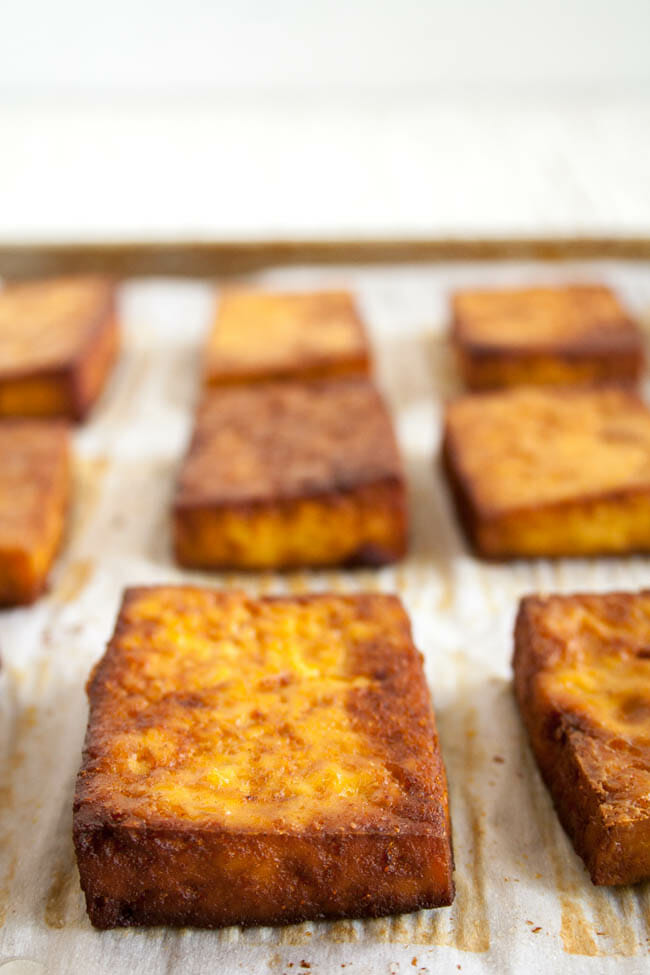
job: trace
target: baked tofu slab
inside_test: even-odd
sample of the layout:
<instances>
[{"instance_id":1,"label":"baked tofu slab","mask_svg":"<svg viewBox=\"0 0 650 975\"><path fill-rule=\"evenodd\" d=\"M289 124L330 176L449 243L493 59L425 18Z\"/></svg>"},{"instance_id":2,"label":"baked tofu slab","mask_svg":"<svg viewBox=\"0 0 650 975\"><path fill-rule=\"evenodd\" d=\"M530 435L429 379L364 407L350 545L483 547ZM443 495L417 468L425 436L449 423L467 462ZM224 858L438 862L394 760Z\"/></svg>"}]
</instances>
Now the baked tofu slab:
<instances>
[{"instance_id":1,"label":"baked tofu slab","mask_svg":"<svg viewBox=\"0 0 650 975\"><path fill-rule=\"evenodd\" d=\"M309 919L374 916L450 904L453 897L452 856L446 782L428 690L404 609L396 597L381 595L314 595L253 600L242 593L177 587L127 590L112 641L88 682L90 717L74 807L74 837L80 876L91 920L96 927L162 924L204 926L281 924Z\"/></svg>"},{"instance_id":2,"label":"baked tofu slab","mask_svg":"<svg viewBox=\"0 0 650 975\"><path fill-rule=\"evenodd\" d=\"M84 418L100 394L117 355L119 343L119 331L116 313L114 288L108 280L93 276L52 279L11 285L0 291L0 416L61 416L79 420Z\"/></svg>"},{"instance_id":3,"label":"baked tofu slab","mask_svg":"<svg viewBox=\"0 0 650 975\"><path fill-rule=\"evenodd\" d=\"M539 597L528 597L521 602L515 630L514 676L517 699L539 767L554 801L560 819L595 883L606 885L630 884L650 877L650 590L638 593Z\"/></svg>"},{"instance_id":4,"label":"baked tofu slab","mask_svg":"<svg viewBox=\"0 0 650 975\"><path fill-rule=\"evenodd\" d=\"M470 389L480 390L524 384L574 384L610 381L635 384L641 374L644 359L642 335L638 326L607 287L595 285L573 285L560 287L467 291L457 293L452 300L452 338L463 379Z\"/></svg>"},{"instance_id":5,"label":"baked tofu slab","mask_svg":"<svg viewBox=\"0 0 650 975\"><path fill-rule=\"evenodd\" d=\"M272 380L321 378L354 374L368 374L370 370L370 353L365 331L352 295L344 291L305 293L270 293L258 291L234 291L225 293L220 301L205 353L205 383L215 385Z\"/></svg>"},{"instance_id":6,"label":"baked tofu slab","mask_svg":"<svg viewBox=\"0 0 650 975\"><path fill-rule=\"evenodd\" d=\"M461 397L447 407L442 454L461 520L476 551L486 558L609 554L650 550L650 410L633 394L617 388L579 389L520 388Z\"/></svg>"},{"instance_id":7,"label":"baked tofu slab","mask_svg":"<svg viewBox=\"0 0 650 975\"><path fill-rule=\"evenodd\" d=\"M178 481L174 510L175 553L179 564L200 568L281 568L343 564L383 564L400 558L405 553L407 532L406 495L400 459L389 417L378 391L364 379L300 383L280 383L206 390L198 411L194 434Z\"/></svg>"},{"instance_id":8,"label":"baked tofu slab","mask_svg":"<svg viewBox=\"0 0 650 975\"><path fill-rule=\"evenodd\" d=\"M68 431L63 421L17 420L0 420L0 606L31 603L44 589L48 572L59 547L64 530L70 493L71 478Z\"/></svg>"}]
</instances>

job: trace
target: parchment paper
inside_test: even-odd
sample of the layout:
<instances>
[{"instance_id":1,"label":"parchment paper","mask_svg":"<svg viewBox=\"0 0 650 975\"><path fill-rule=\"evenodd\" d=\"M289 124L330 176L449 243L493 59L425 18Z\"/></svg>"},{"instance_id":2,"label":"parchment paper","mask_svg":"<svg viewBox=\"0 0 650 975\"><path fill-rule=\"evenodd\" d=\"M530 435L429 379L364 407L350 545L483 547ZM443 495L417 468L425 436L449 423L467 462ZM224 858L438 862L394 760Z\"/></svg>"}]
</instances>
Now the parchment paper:
<instances>
[{"instance_id":1,"label":"parchment paper","mask_svg":"<svg viewBox=\"0 0 650 975\"><path fill-rule=\"evenodd\" d=\"M601 279L613 284L647 325L650 306L650 266L603 263L586 265L455 265L277 270L247 279L278 288L348 286L357 292L374 341L378 378L391 406L407 465L412 515L412 552L401 566L375 571L243 575L182 572L172 563L169 546L169 507L175 473L188 436L198 384L199 351L215 292L215 284L152 279L124 284L120 295L125 337L123 358L93 418L76 433L77 491L69 537L52 577L50 593L31 608L0 612L2 772L0 802L0 963L17 956L40 963L50 973L303 973L435 973L640 972L645 968L650 944L650 884L618 890L594 889L559 825L531 757L513 702L510 680L513 616L519 596L527 592L635 588L650 584L650 559L530 561L486 566L470 556L458 530L438 465L441 400L459 389L445 339L448 292L458 286L485 283ZM425 655L450 785L458 895L452 908L374 921L307 924L280 929L94 931L86 917L71 845L71 801L86 721L85 680L110 635L122 588L130 584L182 581L238 587L254 592L375 589L400 592L412 616L416 642Z\"/></svg>"}]
</instances>

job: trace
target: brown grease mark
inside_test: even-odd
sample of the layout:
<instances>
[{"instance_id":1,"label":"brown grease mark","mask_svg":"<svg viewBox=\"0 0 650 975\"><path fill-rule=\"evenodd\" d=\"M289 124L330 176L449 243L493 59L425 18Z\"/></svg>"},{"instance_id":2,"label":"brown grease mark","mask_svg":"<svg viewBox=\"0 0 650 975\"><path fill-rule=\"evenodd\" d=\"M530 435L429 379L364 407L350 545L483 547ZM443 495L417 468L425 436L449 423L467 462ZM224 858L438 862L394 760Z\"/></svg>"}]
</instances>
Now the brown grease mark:
<instances>
[{"instance_id":1,"label":"brown grease mark","mask_svg":"<svg viewBox=\"0 0 650 975\"><path fill-rule=\"evenodd\" d=\"M15 720L11 734L12 747L7 759L7 782L3 785L0 813L2 824L2 831L0 835L0 857L7 865L0 884L0 925L4 924L12 897L12 888L17 866L17 855L15 851L20 845L23 823L19 824L18 829L12 825L12 817L15 822L17 814L14 804L15 792L13 778L25 761L25 746L24 739L36 723L37 713L34 706L27 706L20 710Z\"/></svg>"},{"instance_id":2,"label":"brown grease mark","mask_svg":"<svg viewBox=\"0 0 650 975\"><path fill-rule=\"evenodd\" d=\"M388 918L383 917L381 918L367 919L363 924L364 940L373 942L380 941L390 941L390 927Z\"/></svg>"},{"instance_id":3,"label":"brown grease mark","mask_svg":"<svg viewBox=\"0 0 650 975\"><path fill-rule=\"evenodd\" d=\"M451 804L451 815L456 827L455 837L456 867L455 871L456 897L449 914L452 934L450 944L464 951L480 953L490 949L490 934L485 883L485 835L480 802L474 784L476 772L483 766L486 757L476 728L477 712L475 707L464 705L467 698L466 685L471 673L469 660L463 652L455 652L454 656L457 682L455 704L437 712L442 751L447 765Z\"/></svg>"},{"instance_id":4,"label":"brown grease mark","mask_svg":"<svg viewBox=\"0 0 650 975\"><path fill-rule=\"evenodd\" d=\"M489 567L478 565L479 575L479 579L482 591L486 604L488 613L492 615L496 613L498 608L494 596L494 589Z\"/></svg>"},{"instance_id":5,"label":"brown grease mark","mask_svg":"<svg viewBox=\"0 0 650 975\"><path fill-rule=\"evenodd\" d=\"M469 876L463 872L457 876L457 892L453 917L453 923L455 934L454 945L461 950L478 953L489 951L490 935L485 893L484 830L476 811L473 807L474 799L468 791L467 798L470 830L474 838L469 866Z\"/></svg>"},{"instance_id":6,"label":"brown grease mark","mask_svg":"<svg viewBox=\"0 0 650 975\"><path fill-rule=\"evenodd\" d=\"M453 604L454 596L454 575L451 561L442 559L437 563L437 567L440 580L440 594L438 600L438 609L441 611L449 610Z\"/></svg>"},{"instance_id":7,"label":"brown grease mark","mask_svg":"<svg viewBox=\"0 0 650 975\"><path fill-rule=\"evenodd\" d=\"M307 577L304 572L292 572L287 577L287 586L290 593L298 595L308 592L309 588Z\"/></svg>"},{"instance_id":8,"label":"brown grease mark","mask_svg":"<svg viewBox=\"0 0 650 975\"><path fill-rule=\"evenodd\" d=\"M340 572L331 572L326 575L327 585L327 590L334 593L341 592L344 588L344 581Z\"/></svg>"},{"instance_id":9,"label":"brown grease mark","mask_svg":"<svg viewBox=\"0 0 650 975\"><path fill-rule=\"evenodd\" d=\"M634 894L636 898L638 913L640 920L644 927L647 940L650 941L650 881L643 884L637 885L634 889Z\"/></svg>"},{"instance_id":10,"label":"brown grease mark","mask_svg":"<svg viewBox=\"0 0 650 975\"><path fill-rule=\"evenodd\" d=\"M80 594L89 580L94 570L94 560L87 558L78 560L69 564L66 569L64 574L57 587L54 594L56 600L62 604L73 602Z\"/></svg>"},{"instance_id":11,"label":"brown grease mark","mask_svg":"<svg viewBox=\"0 0 650 975\"><path fill-rule=\"evenodd\" d=\"M562 844L561 828L549 800L548 794L537 772L521 726L520 727L520 750L522 765L525 770L530 792L531 806L537 819L540 838L540 847L546 850L552 866L561 909L560 936L564 951L569 954L593 956L603 954L593 937L592 927L589 923L579 900L573 895L578 894L584 881L573 852L568 850L566 838Z\"/></svg>"},{"instance_id":12,"label":"brown grease mark","mask_svg":"<svg viewBox=\"0 0 650 975\"><path fill-rule=\"evenodd\" d=\"M455 946L461 950L479 953L488 951L490 946L490 936L485 885L485 832L480 812L480 803L472 787L474 776L482 761L482 752L476 726L477 713L475 707L467 707L463 714L457 749L454 756L459 773L455 780L460 783L462 802L467 820L466 829L469 840L469 861L456 871L457 895L452 911ZM461 675L468 662L463 657L459 668ZM459 701L463 698L462 687L459 687Z\"/></svg>"},{"instance_id":13,"label":"brown grease mark","mask_svg":"<svg viewBox=\"0 0 650 975\"><path fill-rule=\"evenodd\" d=\"M223 575L222 580L222 585L224 589L235 590L239 590L244 588L242 576L236 573L228 572Z\"/></svg>"},{"instance_id":14,"label":"brown grease mark","mask_svg":"<svg viewBox=\"0 0 650 975\"><path fill-rule=\"evenodd\" d=\"M282 928L279 933L279 943L284 945L301 946L308 943L308 939L311 932L308 933L305 924L300 924L296 925L292 925Z\"/></svg>"},{"instance_id":15,"label":"brown grease mark","mask_svg":"<svg viewBox=\"0 0 650 975\"><path fill-rule=\"evenodd\" d=\"M395 571L395 589L402 594L407 590L409 580L407 571L404 566L399 566Z\"/></svg>"},{"instance_id":16,"label":"brown grease mark","mask_svg":"<svg viewBox=\"0 0 650 975\"><path fill-rule=\"evenodd\" d=\"M418 944L451 945L452 941L449 930L450 911L438 909L422 911L415 915L415 922L412 928L412 942Z\"/></svg>"},{"instance_id":17,"label":"brown grease mark","mask_svg":"<svg viewBox=\"0 0 650 975\"><path fill-rule=\"evenodd\" d=\"M47 687L51 671L50 658L46 656L39 658L35 665L36 673L36 693L39 698L43 695ZM48 632L44 633L44 642L47 642Z\"/></svg>"},{"instance_id":18,"label":"brown grease mark","mask_svg":"<svg viewBox=\"0 0 650 975\"><path fill-rule=\"evenodd\" d=\"M128 424L134 413L134 400L144 384L144 380L149 368L150 361L147 353L141 350L135 351L131 350L129 354L125 348L123 355L123 360L127 368L120 371L121 389L116 389L113 404L113 414L110 418L111 427L119 427Z\"/></svg>"},{"instance_id":19,"label":"brown grease mark","mask_svg":"<svg viewBox=\"0 0 650 975\"><path fill-rule=\"evenodd\" d=\"M637 952L637 942L631 917L632 911L631 893L625 890L615 891L592 887L557 819L556 814L550 804L548 794L539 776L533 769L533 760L522 731L522 763L526 771L540 834L541 844L547 851L552 865L560 902L561 912L560 934L565 953L591 956L614 955L630 956ZM604 930L607 935L607 944L597 943L596 938ZM588 918L585 909L593 916L593 921Z\"/></svg>"},{"instance_id":20,"label":"brown grease mark","mask_svg":"<svg viewBox=\"0 0 650 975\"><path fill-rule=\"evenodd\" d=\"M397 915L392 920L392 928L389 940L404 944L409 944L413 941L412 934L412 924L409 916Z\"/></svg>"},{"instance_id":21,"label":"brown grease mark","mask_svg":"<svg viewBox=\"0 0 650 975\"><path fill-rule=\"evenodd\" d=\"M610 940L610 946L609 953L618 955L629 956L636 954L637 948L637 939L633 927L630 922L631 904L631 895L629 891L619 890L594 889L590 890L588 898L592 905L594 921L594 927L606 932Z\"/></svg>"},{"instance_id":22,"label":"brown grease mark","mask_svg":"<svg viewBox=\"0 0 650 975\"><path fill-rule=\"evenodd\" d=\"M11 902L11 889L15 876L17 861L17 857L15 853L10 860L0 887L0 927L5 924L8 909ZM8 841L4 840L1 845L0 849L6 849L9 845Z\"/></svg>"},{"instance_id":23,"label":"brown grease mark","mask_svg":"<svg viewBox=\"0 0 650 975\"><path fill-rule=\"evenodd\" d=\"M75 474L75 497L72 510L70 530L70 541L80 539L83 535L96 508L100 496L101 490L109 465L109 459L103 455L92 458L79 458L76 463Z\"/></svg>"},{"instance_id":24,"label":"brown grease mark","mask_svg":"<svg viewBox=\"0 0 650 975\"><path fill-rule=\"evenodd\" d=\"M274 580L272 573L264 572L257 577L257 595L262 596L269 594L273 588Z\"/></svg>"},{"instance_id":25,"label":"brown grease mark","mask_svg":"<svg viewBox=\"0 0 650 975\"><path fill-rule=\"evenodd\" d=\"M51 881L46 898L44 915L47 926L54 929L62 929L66 925L67 903L72 892L75 887L75 875L72 863L67 860L57 866Z\"/></svg>"},{"instance_id":26,"label":"brown grease mark","mask_svg":"<svg viewBox=\"0 0 650 975\"><path fill-rule=\"evenodd\" d=\"M369 592L375 592L380 591L380 581L378 572L371 570L360 570L355 574L358 585L360 591ZM334 574L338 579L338 589L342 588L342 582L340 574Z\"/></svg>"},{"instance_id":27,"label":"brown grease mark","mask_svg":"<svg viewBox=\"0 0 650 975\"><path fill-rule=\"evenodd\" d=\"M330 925L328 933L330 940L336 943L347 943L358 942L360 939L359 931L354 922L347 920L341 920L335 922Z\"/></svg>"},{"instance_id":28,"label":"brown grease mark","mask_svg":"<svg viewBox=\"0 0 650 975\"><path fill-rule=\"evenodd\" d=\"M561 925L560 934L564 948L565 953L592 956L599 955L603 953L594 940L589 923L579 902L565 893L560 893L561 915Z\"/></svg>"}]
</instances>

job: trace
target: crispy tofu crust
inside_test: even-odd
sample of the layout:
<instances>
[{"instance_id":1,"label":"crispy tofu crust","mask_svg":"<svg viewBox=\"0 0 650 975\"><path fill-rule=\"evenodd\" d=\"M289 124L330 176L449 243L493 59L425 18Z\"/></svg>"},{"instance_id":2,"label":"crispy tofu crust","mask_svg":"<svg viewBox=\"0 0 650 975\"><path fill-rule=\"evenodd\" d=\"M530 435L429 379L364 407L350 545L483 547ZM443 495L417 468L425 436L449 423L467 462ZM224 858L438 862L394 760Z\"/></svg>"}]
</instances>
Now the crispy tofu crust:
<instances>
[{"instance_id":1,"label":"crispy tofu crust","mask_svg":"<svg viewBox=\"0 0 650 975\"><path fill-rule=\"evenodd\" d=\"M90 717L74 806L74 843L89 915L96 927L161 924L206 926L280 924L319 918L374 916L449 904L453 898L452 857L446 780L428 691L406 613L397 597L381 595L317 595L252 599L241 593L182 587L127 589L112 640L88 682Z\"/></svg>"},{"instance_id":2,"label":"crispy tofu crust","mask_svg":"<svg viewBox=\"0 0 650 975\"><path fill-rule=\"evenodd\" d=\"M99 396L118 353L119 337L114 288L108 280L95 276L52 279L11 285L0 292L0 416L62 416L82 420Z\"/></svg>"},{"instance_id":3,"label":"crispy tofu crust","mask_svg":"<svg viewBox=\"0 0 650 975\"><path fill-rule=\"evenodd\" d=\"M553 798L560 819L596 885L633 884L650 876L650 590L637 593L536 597L528 597L521 602L515 629L514 677L517 699L539 768Z\"/></svg>"},{"instance_id":4,"label":"crispy tofu crust","mask_svg":"<svg viewBox=\"0 0 650 975\"><path fill-rule=\"evenodd\" d=\"M256 291L231 291L224 294L219 304L214 324L206 346L204 376L207 385L221 385L273 380L325 378L335 376L368 374L370 370L370 353L367 338L352 295L344 291L305 293L268 293Z\"/></svg>"},{"instance_id":5,"label":"crispy tofu crust","mask_svg":"<svg viewBox=\"0 0 650 975\"><path fill-rule=\"evenodd\" d=\"M194 434L179 477L174 508L175 551L178 562L189 567L282 568L306 565L381 564L400 558L405 552L407 532L406 494L400 458L388 413L378 392L368 380L355 379L310 383L280 383L207 390L199 407Z\"/></svg>"},{"instance_id":6,"label":"crispy tofu crust","mask_svg":"<svg viewBox=\"0 0 650 975\"><path fill-rule=\"evenodd\" d=\"M457 293L452 300L452 338L463 379L470 389L481 390L519 385L574 384L614 381L622 383L636 383L642 373L644 356L641 331L608 287L594 285L572 285L563 287L467 291Z\"/></svg>"},{"instance_id":7,"label":"crispy tofu crust","mask_svg":"<svg viewBox=\"0 0 650 975\"><path fill-rule=\"evenodd\" d=\"M442 456L459 513L469 539L478 553L488 558L607 554L650 550L650 411L636 395L618 388L580 389L519 387L508 391L462 396L447 406Z\"/></svg>"},{"instance_id":8,"label":"crispy tofu crust","mask_svg":"<svg viewBox=\"0 0 650 975\"><path fill-rule=\"evenodd\" d=\"M0 424L0 605L30 604L44 589L48 572L61 541L65 525L71 485L68 429L62 421L2 420Z\"/></svg>"}]
</instances>

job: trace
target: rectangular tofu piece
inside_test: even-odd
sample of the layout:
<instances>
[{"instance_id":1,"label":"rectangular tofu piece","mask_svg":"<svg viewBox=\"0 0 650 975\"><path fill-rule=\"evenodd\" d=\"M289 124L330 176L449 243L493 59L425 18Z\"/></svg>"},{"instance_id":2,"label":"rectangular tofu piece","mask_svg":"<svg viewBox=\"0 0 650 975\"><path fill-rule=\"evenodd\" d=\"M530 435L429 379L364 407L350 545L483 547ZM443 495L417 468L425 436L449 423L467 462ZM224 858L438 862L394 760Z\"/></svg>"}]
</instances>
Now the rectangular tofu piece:
<instances>
[{"instance_id":1,"label":"rectangular tofu piece","mask_svg":"<svg viewBox=\"0 0 650 975\"><path fill-rule=\"evenodd\" d=\"M11 285L0 291L0 416L60 416L82 420L99 396L117 356L119 341L114 288L108 280L97 276L80 276L35 281Z\"/></svg>"},{"instance_id":2,"label":"rectangular tofu piece","mask_svg":"<svg viewBox=\"0 0 650 975\"><path fill-rule=\"evenodd\" d=\"M521 603L515 630L514 676L517 699L539 768L553 798L560 819L596 885L631 884L650 877L650 592L525 598Z\"/></svg>"},{"instance_id":3,"label":"rectangular tofu piece","mask_svg":"<svg viewBox=\"0 0 650 975\"><path fill-rule=\"evenodd\" d=\"M519 387L507 391L462 396L447 407L442 453L460 517L475 551L488 558L608 554L650 550L650 411L636 395L617 388L579 389L539 387Z\"/></svg>"},{"instance_id":4,"label":"rectangular tofu piece","mask_svg":"<svg viewBox=\"0 0 650 975\"><path fill-rule=\"evenodd\" d=\"M370 370L370 353L365 331L352 295L344 291L305 293L271 293L256 291L234 291L225 293L220 301L205 353L205 381L209 386L270 380L311 379L354 374L368 374Z\"/></svg>"},{"instance_id":5,"label":"rectangular tofu piece","mask_svg":"<svg viewBox=\"0 0 650 975\"><path fill-rule=\"evenodd\" d=\"M401 464L389 416L378 392L370 382L362 379L300 383L279 383L206 390L198 411L194 433L178 482L174 508L175 553L179 564L200 568L280 568L342 564L383 564L399 558L405 553L407 530L406 497Z\"/></svg>"},{"instance_id":6,"label":"rectangular tofu piece","mask_svg":"<svg viewBox=\"0 0 650 975\"><path fill-rule=\"evenodd\" d=\"M59 547L65 526L71 482L68 429L62 421L24 420L0 420L0 606L31 603L44 589L48 572Z\"/></svg>"},{"instance_id":7,"label":"rectangular tofu piece","mask_svg":"<svg viewBox=\"0 0 650 975\"><path fill-rule=\"evenodd\" d=\"M446 779L420 655L413 645L408 618L398 598L384 595L316 595L252 599L242 593L179 586L127 589L112 640L88 682L90 717L74 806L74 839L81 882L91 922L98 928L137 925L219 926L292 923L310 919L375 916L449 904L453 900L452 857Z\"/></svg>"},{"instance_id":8,"label":"rectangular tofu piece","mask_svg":"<svg viewBox=\"0 0 650 975\"><path fill-rule=\"evenodd\" d=\"M466 291L457 293L452 300L452 339L463 379L470 389L479 390L525 384L574 384L607 381L635 383L642 373L644 356L641 331L608 287L596 285L571 285L567 286L514 289Z\"/></svg>"}]
</instances>

